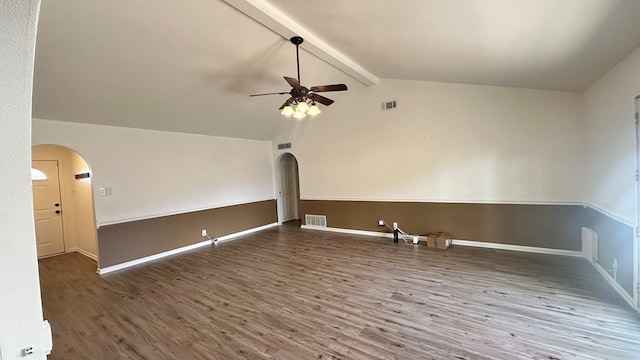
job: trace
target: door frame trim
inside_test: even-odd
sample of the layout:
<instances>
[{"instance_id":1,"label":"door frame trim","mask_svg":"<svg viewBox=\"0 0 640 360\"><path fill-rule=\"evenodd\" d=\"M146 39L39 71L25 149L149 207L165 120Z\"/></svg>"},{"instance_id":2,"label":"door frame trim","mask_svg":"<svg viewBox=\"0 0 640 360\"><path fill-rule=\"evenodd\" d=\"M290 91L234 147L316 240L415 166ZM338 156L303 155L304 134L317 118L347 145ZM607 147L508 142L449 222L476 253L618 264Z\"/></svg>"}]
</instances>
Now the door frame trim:
<instances>
[{"instance_id":1,"label":"door frame trim","mask_svg":"<svg viewBox=\"0 0 640 360\"><path fill-rule=\"evenodd\" d=\"M295 161L297 165L297 185L298 189L297 200L297 208L298 216L301 217L300 210L300 205L299 203L301 199L299 180L300 176L300 169L299 162L297 158L293 153L289 152L284 152L277 157L275 163L275 170L276 196L277 212L278 224L282 224L284 215L283 210L283 204L281 194L281 188L280 169L282 162L284 156L288 155L292 156Z\"/></svg>"},{"instance_id":2,"label":"door frame trim","mask_svg":"<svg viewBox=\"0 0 640 360\"><path fill-rule=\"evenodd\" d=\"M636 310L640 312L640 177L640 126L639 122L640 106L640 94L634 98L635 114L635 149L636 171L635 175L636 195L636 224L635 224L633 240L633 280L632 295Z\"/></svg>"}]
</instances>

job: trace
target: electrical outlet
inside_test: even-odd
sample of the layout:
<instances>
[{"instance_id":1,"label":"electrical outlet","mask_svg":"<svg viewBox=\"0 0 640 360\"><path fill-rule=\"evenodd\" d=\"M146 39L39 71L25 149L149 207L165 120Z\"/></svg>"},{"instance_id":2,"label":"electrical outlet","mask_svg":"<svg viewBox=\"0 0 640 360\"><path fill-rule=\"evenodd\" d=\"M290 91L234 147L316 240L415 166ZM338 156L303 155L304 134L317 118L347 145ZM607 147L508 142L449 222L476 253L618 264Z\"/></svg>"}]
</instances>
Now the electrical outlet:
<instances>
[{"instance_id":1,"label":"electrical outlet","mask_svg":"<svg viewBox=\"0 0 640 360\"><path fill-rule=\"evenodd\" d=\"M202 231L202 236L205 237L207 236L207 231L208 230L204 229Z\"/></svg>"},{"instance_id":2,"label":"electrical outlet","mask_svg":"<svg viewBox=\"0 0 640 360\"><path fill-rule=\"evenodd\" d=\"M393 229L396 230L398 229L398 224L397 222L393 222Z\"/></svg>"},{"instance_id":3,"label":"electrical outlet","mask_svg":"<svg viewBox=\"0 0 640 360\"><path fill-rule=\"evenodd\" d=\"M378 222L378 226L384 226L384 220L379 220Z\"/></svg>"},{"instance_id":4,"label":"electrical outlet","mask_svg":"<svg viewBox=\"0 0 640 360\"><path fill-rule=\"evenodd\" d=\"M102 188L99 188L99 196L105 196L106 194L106 189L104 187L100 187Z\"/></svg>"},{"instance_id":5,"label":"electrical outlet","mask_svg":"<svg viewBox=\"0 0 640 360\"><path fill-rule=\"evenodd\" d=\"M22 349L21 353L23 357L30 355L32 355L34 352L34 350L32 346L30 346L23 349Z\"/></svg>"},{"instance_id":6,"label":"electrical outlet","mask_svg":"<svg viewBox=\"0 0 640 360\"><path fill-rule=\"evenodd\" d=\"M107 197L108 196L112 195L112 189L110 187L106 187L105 189L105 193Z\"/></svg>"}]
</instances>

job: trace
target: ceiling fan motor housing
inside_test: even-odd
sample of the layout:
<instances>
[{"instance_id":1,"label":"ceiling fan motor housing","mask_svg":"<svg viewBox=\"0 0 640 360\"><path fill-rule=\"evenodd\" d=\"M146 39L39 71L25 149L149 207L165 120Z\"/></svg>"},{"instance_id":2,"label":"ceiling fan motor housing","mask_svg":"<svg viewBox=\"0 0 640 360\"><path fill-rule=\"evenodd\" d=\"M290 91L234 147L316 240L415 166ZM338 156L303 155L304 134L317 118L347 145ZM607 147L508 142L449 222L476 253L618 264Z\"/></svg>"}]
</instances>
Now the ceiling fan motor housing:
<instances>
[{"instance_id":1,"label":"ceiling fan motor housing","mask_svg":"<svg viewBox=\"0 0 640 360\"><path fill-rule=\"evenodd\" d=\"M301 87L292 88L290 92L290 94L293 98L297 99L304 98L308 95L308 91L309 91L306 87L300 86Z\"/></svg>"}]
</instances>

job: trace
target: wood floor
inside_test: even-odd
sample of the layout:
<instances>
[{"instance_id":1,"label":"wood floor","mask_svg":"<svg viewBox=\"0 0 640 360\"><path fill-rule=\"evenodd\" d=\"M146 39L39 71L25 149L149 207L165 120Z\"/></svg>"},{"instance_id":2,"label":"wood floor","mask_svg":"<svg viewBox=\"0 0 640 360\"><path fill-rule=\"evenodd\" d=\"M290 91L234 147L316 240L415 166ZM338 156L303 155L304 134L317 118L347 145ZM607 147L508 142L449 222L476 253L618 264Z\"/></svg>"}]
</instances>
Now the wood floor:
<instances>
[{"instance_id":1,"label":"wood floor","mask_svg":"<svg viewBox=\"0 0 640 360\"><path fill-rule=\"evenodd\" d=\"M49 359L154 359L525 359L640 359L640 318L610 288L586 260L566 257L458 247L442 252L394 243L389 239L354 236L281 226L225 243L99 277L93 261L76 253L39 260L45 317L53 326L54 350Z\"/></svg>"}]
</instances>

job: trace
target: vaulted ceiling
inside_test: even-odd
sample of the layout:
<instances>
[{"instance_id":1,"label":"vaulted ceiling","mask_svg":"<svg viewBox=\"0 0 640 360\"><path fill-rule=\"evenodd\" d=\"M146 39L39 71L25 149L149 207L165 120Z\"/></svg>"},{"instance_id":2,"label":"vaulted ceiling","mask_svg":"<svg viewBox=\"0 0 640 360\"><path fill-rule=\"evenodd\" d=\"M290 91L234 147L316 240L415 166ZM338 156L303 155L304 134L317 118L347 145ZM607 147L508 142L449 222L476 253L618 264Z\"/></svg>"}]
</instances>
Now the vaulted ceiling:
<instances>
[{"instance_id":1,"label":"vaulted ceiling","mask_svg":"<svg viewBox=\"0 0 640 360\"><path fill-rule=\"evenodd\" d=\"M270 97L248 98L251 93L290 90L281 76L296 76L295 49L287 40L296 33L305 37L301 59L302 82L306 85L344 83L356 91L385 78L507 86L557 90L582 91L640 45L640 0L369 0L363 1L325 0L321 2L294 0L157 0L152 2L139 0L42 0L36 51L33 109L36 118L195 133L255 139L272 139L288 124L276 110L286 98ZM349 101L347 92L330 94L335 101Z\"/></svg>"}]
</instances>

